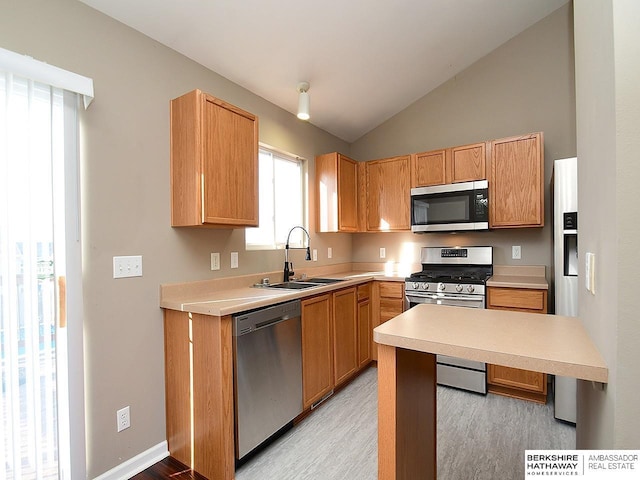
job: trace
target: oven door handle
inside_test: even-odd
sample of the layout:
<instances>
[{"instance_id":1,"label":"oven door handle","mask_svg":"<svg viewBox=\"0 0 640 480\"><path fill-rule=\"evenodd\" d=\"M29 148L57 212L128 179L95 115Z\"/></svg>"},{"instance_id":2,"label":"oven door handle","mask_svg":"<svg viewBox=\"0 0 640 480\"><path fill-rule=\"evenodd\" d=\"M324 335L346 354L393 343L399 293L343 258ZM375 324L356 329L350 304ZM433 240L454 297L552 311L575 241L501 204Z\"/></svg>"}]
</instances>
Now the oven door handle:
<instances>
[{"instance_id":1,"label":"oven door handle","mask_svg":"<svg viewBox=\"0 0 640 480\"><path fill-rule=\"evenodd\" d=\"M482 302L483 300L482 296L479 295L475 296L461 295L451 296L435 294L405 294L409 298L421 299L444 300L467 301Z\"/></svg>"}]
</instances>

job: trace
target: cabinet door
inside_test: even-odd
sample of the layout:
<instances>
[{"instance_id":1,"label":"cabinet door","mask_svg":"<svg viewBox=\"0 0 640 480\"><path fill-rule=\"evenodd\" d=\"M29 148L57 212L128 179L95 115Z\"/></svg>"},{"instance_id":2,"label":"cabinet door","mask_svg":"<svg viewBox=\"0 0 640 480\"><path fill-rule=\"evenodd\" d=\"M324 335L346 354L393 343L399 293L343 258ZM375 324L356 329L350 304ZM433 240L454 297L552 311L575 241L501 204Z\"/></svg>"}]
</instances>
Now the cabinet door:
<instances>
[{"instance_id":1,"label":"cabinet door","mask_svg":"<svg viewBox=\"0 0 640 480\"><path fill-rule=\"evenodd\" d=\"M410 230L410 156L404 156L388 159L366 162L367 172L367 231L395 231Z\"/></svg>"},{"instance_id":2,"label":"cabinet door","mask_svg":"<svg viewBox=\"0 0 640 480\"><path fill-rule=\"evenodd\" d=\"M439 185L447 184L446 173L446 150L442 149L433 151L415 154L411 157L411 188L426 186Z\"/></svg>"},{"instance_id":3,"label":"cabinet door","mask_svg":"<svg viewBox=\"0 0 640 480\"><path fill-rule=\"evenodd\" d=\"M333 306L334 369L335 375L335 384L338 385L351 376L358 369L358 339L357 306L356 288L352 287L334 293Z\"/></svg>"},{"instance_id":4,"label":"cabinet door","mask_svg":"<svg viewBox=\"0 0 640 480\"><path fill-rule=\"evenodd\" d=\"M246 115L240 110L213 97L206 95L202 113L203 117L202 140L203 156L204 202L203 223L245 226L258 226L258 163L256 119Z\"/></svg>"},{"instance_id":5,"label":"cabinet door","mask_svg":"<svg viewBox=\"0 0 640 480\"><path fill-rule=\"evenodd\" d=\"M342 232L353 232L357 231L358 225L358 215L357 208L358 188L357 181L358 177L357 168L357 162L340 154L338 160L338 230Z\"/></svg>"},{"instance_id":6,"label":"cabinet door","mask_svg":"<svg viewBox=\"0 0 640 480\"><path fill-rule=\"evenodd\" d=\"M358 228L358 162L338 153L334 152L316 157L316 219L318 232L355 232Z\"/></svg>"},{"instance_id":7,"label":"cabinet door","mask_svg":"<svg viewBox=\"0 0 640 480\"><path fill-rule=\"evenodd\" d=\"M210 225L231 227L258 226L258 117L198 90L194 90L171 101L170 149L171 157L171 226L197 226Z\"/></svg>"},{"instance_id":8,"label":"cabinet door","mask_svg":"<svg viewBox=\"0 0 640 480\"><path fill-rule=\"evenodd\" d=\"M366 162L358 162L357 169L358 180L357 183L357 232L367 232L367 193L368 189L367 182L367 171Z\"/></svg>"},{"instance_id":9,"label":"cabinet door","mask_svg":"<svg viewBox=\"0 0 640 480\"><path fill-rule=\"evenodd\" d=\"M331 316L332 311L331 294L326 294L301 301L302 315L302 351L303 373L303 397L304 409L309 407L333 389L334 385L333 368L333 350Z\"/></svg>"},{"instance_id":10,"label":"cabinet door","mask_svg":"<svg viewBox=\"0 0 640 480\"><path fill-rule=\"evenodd\" d=\"M486 148L485 143L479 143L475 144L451 148L451 158L450 167L451 175L450 182L453 183L482 180L486 179Z\"/></svg>"},{"instance_id":11,"label":"cabinet door","mask_svg":"<svg viewBox=\"0 0 640 480\"><path fill-rule=\"evenodd\" d=\"M371 302L369 298L358 302L358 360L359 368L365 367L371 360L371 344L372 340L371 315Z\"/></svg>"},{"instance_id":12,"label":"cabinet door","mask_svg":"<svg viewBox=\"0 0 640 480\"><path fill-rule=\"evenodd\" d=\"M539 227L544 226L544 166L543 133L537 133L528 135L491 141L491 172L489 186L490 218L490 228Z\"/></svg>"}]
</instances>

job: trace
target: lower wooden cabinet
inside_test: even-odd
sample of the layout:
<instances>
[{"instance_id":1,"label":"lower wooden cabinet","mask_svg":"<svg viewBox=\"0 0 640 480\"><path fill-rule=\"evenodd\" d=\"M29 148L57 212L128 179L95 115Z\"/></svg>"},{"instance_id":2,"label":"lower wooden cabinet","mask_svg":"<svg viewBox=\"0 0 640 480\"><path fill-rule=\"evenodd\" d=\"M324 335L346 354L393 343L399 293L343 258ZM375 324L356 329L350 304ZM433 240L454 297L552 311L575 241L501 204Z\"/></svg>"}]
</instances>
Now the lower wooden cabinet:
<instances>
[{"instance_id":1,"label":"lower wooden cabinet","mask_svg":"<svg viewBox=\"0 0 640 480\"><path fill-rule=\"evenodd\" d=\"M372 302L372 330L379 325L404 312L404 282L384 281L377 281L373 283ZM377 345L372 339L371 343L372 355L372 359L377 361Z\"/></svg>"},{"instance_id":2,"label":"lower wooden cabinet","mask_svg":"<svg viewBox=\"0 0 640 480\"><path fill-rule=\"evenodd\" d=\"M372 327L371 329L371 282L357 287L357 300L358 298L357 309L358 337L358 364L359 368L364 368L370 363L371 359Z\"/></svg>"},{"instance_id":3,"label":"lower wooden cabinet","mask_svg":"<svg viewBox=\"0 0 640 480\"><path fill-rule=\"evenodd\" d=\"M332 390L334 386L333 361L332 306L332 294L325 294L306 299L301 301L302 335L303 394L303 401L304 409L308 408Z\"/></svg>"},{"instance_id":4,"label":"lower wooden cabinet","mask_svg":"<svg viewBox=\"0 0 640 480\"><path fill-rule=\"evenodd\" d=\"M302 334L303 394L303 405L306 410L338 386L343 384L371 362L371 282L360 286L342 289L334 292L301 300Z\"/></svg>"},{"instance_id":5,"label":"lower wooden cabinet","mask_svg":"<svg viewBox=\"0 0 640 480\"><path fill-rule=\"evenodd\" d=\"M533 401L546 404L547 390L547 375L543 373L495 365L488 365L488 388L489 392ZM535 313L547 313L547 291L538 289L487 287L487 308Z\"/></svg>"},{"instance_id":6,"label":"lower wooden cabinet","mask_svg":"<svg viewBox=\"0 0 640 480\"><path fill-rule=\"evenodd\" d=\"M358 337L357 306L356 287L335 291L333 301L333 331L334 363L335 385L337 386L353 375L358 370Z\"/></svg>"}]
</instances>

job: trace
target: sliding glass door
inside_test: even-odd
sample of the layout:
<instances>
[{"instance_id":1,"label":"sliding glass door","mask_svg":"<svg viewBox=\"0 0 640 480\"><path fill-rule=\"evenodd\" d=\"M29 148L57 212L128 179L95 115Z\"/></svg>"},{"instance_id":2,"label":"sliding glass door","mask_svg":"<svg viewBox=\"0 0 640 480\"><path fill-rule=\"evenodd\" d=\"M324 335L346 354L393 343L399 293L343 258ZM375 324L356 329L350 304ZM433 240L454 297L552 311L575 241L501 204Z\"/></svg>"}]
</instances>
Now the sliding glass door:
<instances>
[{"instance_id":1,"label":"sliding glass door","mask_svg":"<svg viewBox=\"0 0 640 480\"><path fill-rule=\"evenodd\" d=\"M44 479L69 478L69 430L67 368L66 291L65 179L65 124L64 91L0 72L0 363L1 377L0 416L0 479Z\"/></svg>"}]
</instances>

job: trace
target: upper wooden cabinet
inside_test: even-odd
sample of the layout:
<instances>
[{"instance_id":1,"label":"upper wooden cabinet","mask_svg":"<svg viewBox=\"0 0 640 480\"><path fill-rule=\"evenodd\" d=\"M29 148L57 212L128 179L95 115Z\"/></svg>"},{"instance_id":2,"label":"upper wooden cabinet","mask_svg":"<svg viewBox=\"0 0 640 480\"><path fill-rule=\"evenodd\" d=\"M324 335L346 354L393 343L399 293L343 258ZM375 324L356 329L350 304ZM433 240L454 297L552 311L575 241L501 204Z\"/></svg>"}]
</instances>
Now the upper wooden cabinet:
<instances>
[{"instance_id":1,"label":"upper wooden cabinet","mask_svg":"<svg viewBox=\"0 0 640 480\"><path fill-rule=\"evenodd\" d=\"M491 141L491 170L489 182L490 228L544 227L544 156L543 133L532 134Z\"/></svg>"},{"instance_id":2,"label":"upper wooden cabinet","mask_svg":"<svg viewBox=\"0 0 640 480\"><path fill-rule=\"evenodd\" d=\"M410 231L410 155L396 157L366 162L366 191L367 195L366 226L367 231Z\"/></svg>"},{"instance_id":3,"label":"upper wooden cabinet","mask_svg":"<svg viewBox=\"0 0 640 480\"><path fill-rule=\"evenodd\" d=\"M448 183L446 179L446 173L447 149L442 149L433 151L413 154L411 160L411 188L426 186L439 185Z\"/></svg>"},{"instance_id":4,"label":"upper wooden cabinet","mask_svg":"<svg viewBox=\"0 0 640 480\"><path fill-rule=\"evenodd\" d=\"M317 232L358 232L358 162L351 159L339 153L335 152L317 156L315 160L316 176L316 192Z\"/></svg>"},{"instance_id":5,"label":"upper wooden cabinet","mask_svg":"<svg viewBox=\"0 0 640 480\"><path fill-rule=\"evenodd\" d=\"M486 179L486 144L485 142L451 148L451 158L449 170L451 174L450 183L456 183L470 181L482 180Z\"/></svg>"},{"instance_id":6,"label":"upper wooden cabinet","mask_svg":"<svg viewBox=\"0 0 640 480\"><path fill-rule=\"evenodd\" d=\"M411 159L411 188L438 185L486 179L486 144L482 142L468 145L414 154Z\"/></svg>"},{"instance_id":7,"label":"upper wooden cabinet","mask_svg":"<svg viewBox=\"0 0 640 480\"><path fill-rule=\"evenodd\" d=\"M258 226L258 120L256 116L201 91L195 90L171 101L171 226L209 226L234 227Z\"/></svg>"}]
</instances>

